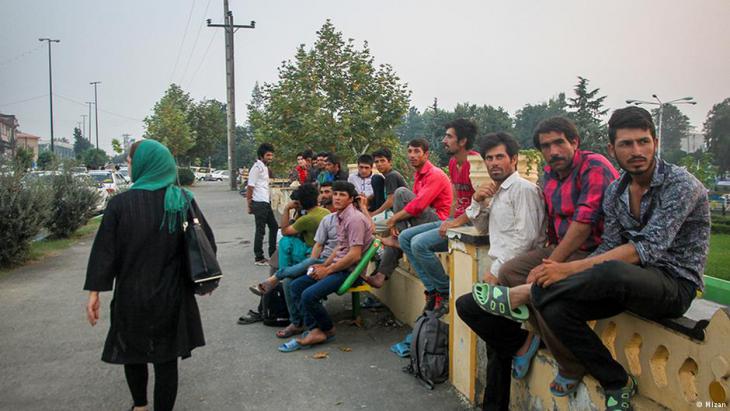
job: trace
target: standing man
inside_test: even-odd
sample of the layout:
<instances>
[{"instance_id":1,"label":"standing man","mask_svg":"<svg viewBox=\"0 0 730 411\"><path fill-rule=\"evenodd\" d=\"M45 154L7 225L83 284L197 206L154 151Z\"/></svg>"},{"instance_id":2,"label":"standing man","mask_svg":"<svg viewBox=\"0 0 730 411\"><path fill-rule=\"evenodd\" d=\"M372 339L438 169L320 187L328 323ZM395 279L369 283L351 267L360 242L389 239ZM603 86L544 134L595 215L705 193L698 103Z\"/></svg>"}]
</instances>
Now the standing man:
<instances>
[{"instance_id":1,"label":"standing man","mask_svg":"<svg viewBox=\"0 0 730 411\"><path fill-rule=\"evenodd\" d=\"M426 288L426 304L423 310L434 310L439 316L448 312L449 306L450 278L435 253L448 251L448 240L446 236L446 231L451 228L459 227L469 222L469 218L465 213L467 207L471 204L472 196L475 192L470 179L470 167L467 156L479 154L471 150L477 131L477 127L472 121L465 119L458 119L445 125L445 135L442 141L446 150L452 157L449 162L449 171L451 182L451 188L455 200L451 207L451 214L453 218L442 222L438 221L416 226L403 231L398 238L401 248Z\"/></svg>"},{"instance_id":2,"label":"standing man","mask_svg":"<svg viewBox=\"0 0 730 411\"><path fill-rule=\"evenodd\" d=\"M518 380L526 376L541 339L552 353L558 363L558 374L550 385L551 394L558 396L567 396L575 391L585 370L573 354L554 335L539 312L532 308L530 296L531 285L536 274L544 270L547 260L561 262L583 259L599 246L604 227L601 206L607 186L618 177L617 171L604 156L579 149L580 138L574 123L562 117L553 117L540 122L533 135L533 143L541 152L546 162L543 191L546 204L548 245L517 256L503 264L498 273L498 285L486 283L476 286L484 291L485 300L478 301L466 295L463 305L464 312L473 311L468 305L476 305L485 311L483 321L500 330L500 334L490 334L491 344L502 362L512 358L512 376ZM510 383L508 367L502 365L498 393L489 403L498 404L497 409L508 409ZM531 327L540 337L522 329L520 321L529 320ZM495 308L490 307L490 301L495 301ZM497 316L510 319L504 321ZM503 313L499 307L506 307Z\"/></svg>"},{"instance_id":3,"label":"standing man","mask_svg":"<svg viewBox=\"0 0 730 411\"><path fill-rule=\"evenodd\" d=\"M545 245L545 207L541 189L519 175L517 170L519 147L515 139L509 134L500 132L485 136L481 154L493 183L482 184L475 193L465 213L481 233L489 233L490 246L488 254L493 263L483 276L483 281L490 284L497 284L498 280L496 276L502 264L515 256ZM503 328L519 327L518 323L499 316L487 314L476 304L471 293L459 297L455 305L459 316L487 345L487 380L484 399L485 409L507 409L509 402L510 368L514 353L504 351L500 338ZM516 332L513 340L521 345L526 337Z\"/></svg>"},{"instance_id":4,"label":"standing man","mask_svg":"<svg viewBox=\"0 0 730 411\"><path fill-rule=\"evenodd\" d=\"M394 193L393 207L395 214L385 221L389 235L383 237L382 244L386 246L376 273L366 277L364 281L376 288L380 288L395 269L402 252L399 243L401 232L408 228L434 222L439 223L448 218L453 198L449 180L445 173L429 161L429 149L428 142L424 139L413 139L408 144L408 161L415 170L413 192L405 187L398 188Z\"/></svg>"},{"instance_id":5,"label":"standing man","mask_svg":"<svg viewBox=\"0 0 730 411\"><path fill-rule=\"evenodd\" d=\"M258 147L257 152L258 159L249 171L246 196L248 205L248 213L254 215L255 219L255 232L254 243L255 265L268 265L268 260L264 257L263 242L266 226L269 230L269 245L268 252L270 258L276 250L276 244L278 225L272 210L270 202L270 172L268 166L273 160L274 156L274 146L268 143L263 143Z\"/></svg>"},{"instance_id":6,"label":"standing man","mask_svg":"<svg viewBox=\"0 0 730 411\"><path fill-rule=\"evenodd\" d=\"M587 372L596 378L604 390L606 408L611 411L631 409L630 399L636 392L637 381L617 362L586 321L607 318L627 310L649 319L677 318L685 314L698 290L704 289L703 274L709 247L710 219L707 191L701 182L684 169L656 158L657 140L651 113L639 107L631 106L615 111L609 120L609 152L626 173L607 188L603 204L606 226L601 244L587 259L565 262L545 261L543 269L533 275L532 302L556 337L575 355Z\"/></svg>"}]
</instances>

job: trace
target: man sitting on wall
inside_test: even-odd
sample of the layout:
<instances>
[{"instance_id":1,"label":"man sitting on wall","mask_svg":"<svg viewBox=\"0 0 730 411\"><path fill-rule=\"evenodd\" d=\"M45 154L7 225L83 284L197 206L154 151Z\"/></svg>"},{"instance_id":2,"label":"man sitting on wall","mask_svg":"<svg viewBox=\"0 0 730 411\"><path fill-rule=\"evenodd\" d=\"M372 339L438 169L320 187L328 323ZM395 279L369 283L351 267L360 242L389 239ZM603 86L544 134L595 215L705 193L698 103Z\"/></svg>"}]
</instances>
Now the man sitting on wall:
<instances>
[{"instance_id":1,"label":"man sitting on wall","mask_svg":"<svg viewBox=\"0 0 730 411\"><path fill-rule=\"evenodd\" d=\"M423 139L413 139L408 144L408 155L409 163L416 169L413 191L405 187L398 188L394 193L393 208L395 214L386 221L387 230L390 234L381 239L385 248L376 273L366 277L365 281L372 286L378 288L382 286L386 278L390 276L395 269L402 254L397 237L402 230L424 224L444 220L449 216L452 200L452 192L449 179L444 172L429 161L429 149L428 142Z\"/></svg>"},{"instance_id":2,"label":"man sitting on wall","mask_svg":"<svg viewBox=\"0 0 730 411\"><path fill-rule=\"evenodd\" d=\"M405 180L399 172L393 169L392 160L392 154L390 150L386 148L382 148L373 152L372 157L373 157L375 166L384 178L382 190L384 200L370 215L374 218L382 213L386 213L385 218L391 217L387 213L392 211L395 190L401 187L407 187ZM379 194L379 190L374 184L374 188L376 199Z\"/></svg>"},{"instance_id":3,"label":"man sitting on wall","mask_svg":"<svg viewBox=\"0 0 730 411\"><path fill-rule=\"evenodd\" d=\"M616 361L597 335L587 326L587 321L611 317L627 310L649 319L675 318L684 315L699 290L703 288L703 273L709 248L710 220L707 191L701 182L683 168L667 163L656 157L658 143L651 114L643 108L632 106L615 111L609 120L609 152L626 173L607 188L603 205L606 226L601 245L586 259L568 262L546 261L542 268L531 275L533 303L557 338L573 353L589 373L595 377L604 389L607 410L631 410L630 399L636 392L636 380Z\"/></svg>"}]
</instances>

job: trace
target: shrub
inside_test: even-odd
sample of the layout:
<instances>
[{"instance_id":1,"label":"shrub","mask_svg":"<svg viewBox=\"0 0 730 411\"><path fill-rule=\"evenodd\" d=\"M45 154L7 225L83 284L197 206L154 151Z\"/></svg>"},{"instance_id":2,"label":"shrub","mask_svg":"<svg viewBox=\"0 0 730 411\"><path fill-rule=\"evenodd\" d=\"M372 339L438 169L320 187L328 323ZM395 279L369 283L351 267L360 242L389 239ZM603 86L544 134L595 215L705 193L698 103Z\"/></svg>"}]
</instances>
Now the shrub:
<instances>
[{"instance_id":1,"label":"shrub","mask_svg":"<svg viewBox=\"0 0 730 411\"><path fill-rule=\"evenodd\" d=\"M74 177L69 171L56 175L50 179L52 195L49 220L46 226L53 236L61 238L67 237L89 221L99 200L99 195L95 187L91 185L85 179Z\"/></svg>"},{"instance_id":2,"label":"shrub","mask_svg":"<svg viewBox=\"0 0 730 411\"><path fill-rule=\"evenodd\" d=\"M50 201L50 193L42 181L37 180L23 179L23 173L0 172L0 245L0 266L11 266L21 263L27 259L31 243L41 230L48 217L48 205Z\"/></svg>"},{"instance_id":3,"label":"shrub","mask_svg":"<svg viewBox=\"0 0 730 411\"><path fill-rule=\"evenodd\" d=\"M179 184L183 186L190 186L194 183L195 177L194 172L189 168L178 167L178 174Z\"/></svg>"},{"instance_id":4,"label":"shrub","mask_svg":"<svg viewBox=\"0 0 730 411\"><path fill-rule=\"evenodd\" d=\"M714 234L730 234L730 225L720 224L712 224L711 227L711 233Z\"/></svg>"}]
</instances>

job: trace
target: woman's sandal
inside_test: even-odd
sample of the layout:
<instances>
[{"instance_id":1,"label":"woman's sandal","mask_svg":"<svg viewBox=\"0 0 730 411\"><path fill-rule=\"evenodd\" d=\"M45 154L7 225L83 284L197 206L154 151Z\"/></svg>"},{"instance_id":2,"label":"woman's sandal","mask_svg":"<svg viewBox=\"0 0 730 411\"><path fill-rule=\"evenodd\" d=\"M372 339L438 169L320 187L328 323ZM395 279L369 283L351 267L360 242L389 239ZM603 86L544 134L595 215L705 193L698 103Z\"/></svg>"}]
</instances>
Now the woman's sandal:
<instances>
[{"instance_id":1,"label":"woman's sandal","mask_svg":"<svg viewBox=\"0 0 730 411\"><path fill-rule=\"evenodd\" d=\"M525 377L529 371L533 357L535 356L540 346L540 337L534 334L527 351L522 355L513 357L512 364L512 378L519 380L525 378Z\"/></svg>"},{"instance_id":2,"label":"woman's sandal","mask_svg":"<svg viewBox=\"0 0 730 411\"><path fill-rule=\"evenodd\" d=\"M554 379L551 383L549 389L552 394L557 397L563 397L568 396L576 392L580 382L581 378L574 379L565 377L558 373Z\"/></svg>"},{"instance_id":3,"label":"woman's sandal","mask_svg":"<svg viewBox=\"0 0 730 411\"><path fill-rule=\"evenodd\" d=\"M472 294L479 307L488 313L501 316L519 322L525 322L529 317L529 311L524 304L511 309L509 294L509 288L497 285L492 285L485 283L476 283L473 287Z\"/></svg>"},{"instance_id":4,"label":"woman's sandal","mask_svg":"<svg viewBox=\"0 0 730 411\"><path fill-rule=\"evenodd\" d=\"M304 327L297 327L292 324L290 324L290 325L282 329L277 331L275 334L278 338L288 338L297 335L302 334L304 331Z\"/></svg>"},{"instance_id":5,"label":"woman's sandal","mask_svg":"<svg viewBox=\"0 0 730 411\"><path fill-rule=\"evenodd\" d=\"M638 392L637 383L634 376L629 375L629 380L626 386L617 390L604 390L605 398L606 411L623 411L632 409L630 399Z\"/></svg>"}]
</instances>

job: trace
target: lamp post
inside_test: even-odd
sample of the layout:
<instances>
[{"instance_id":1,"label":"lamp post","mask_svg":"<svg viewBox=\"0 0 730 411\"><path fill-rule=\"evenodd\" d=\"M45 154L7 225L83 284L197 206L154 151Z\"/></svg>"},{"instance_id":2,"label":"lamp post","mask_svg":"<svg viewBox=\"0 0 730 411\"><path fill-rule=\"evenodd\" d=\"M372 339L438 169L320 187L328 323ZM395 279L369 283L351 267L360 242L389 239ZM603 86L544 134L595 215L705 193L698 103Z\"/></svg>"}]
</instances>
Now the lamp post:
<instances>
[{"instance_id":1,"label":"lamp post","mask_svg":"<svg viewBox=\"0 0 730 411\"><path fill-rule=\"evenodd\" d=\"M689 104L694 105L698 103L691 97L685 97L665 102L661 101L656 94L652 94L652 97L657 101L650 101L631 99L626 100L626 104L643 105L653 105L658 106L658 124L657 137L658 141L657 152L657 157L661 158L662 137L663 115L663 110L666 105L679 104Z\"/></svg>"},{"instance_id":2,"label":"lamp post","mask_svg":"<svg viewBox=\"0 0 730 411\"><path fill-rule=\"evenodd\" d=\"M60 40L56 39L44 38L37 39L42 42L45 41L48 43L48 55L49 77L49 94L50 116L50 144L51 152L54 153L54 141L53 118L53 109L52 86L52 70L51 47L51 43L60 43Z\"/></svg>"}]
</instances>

